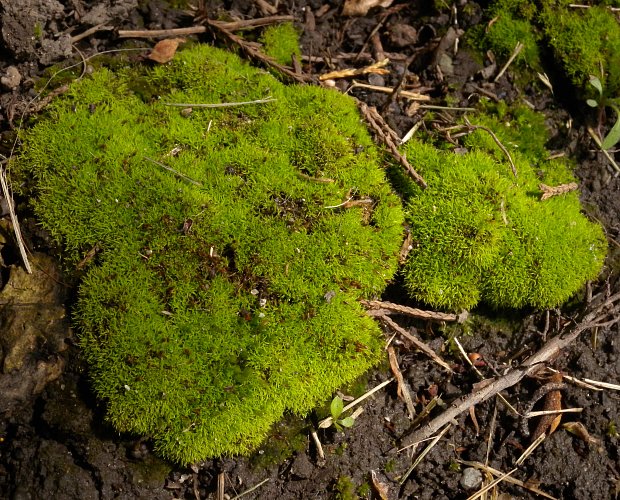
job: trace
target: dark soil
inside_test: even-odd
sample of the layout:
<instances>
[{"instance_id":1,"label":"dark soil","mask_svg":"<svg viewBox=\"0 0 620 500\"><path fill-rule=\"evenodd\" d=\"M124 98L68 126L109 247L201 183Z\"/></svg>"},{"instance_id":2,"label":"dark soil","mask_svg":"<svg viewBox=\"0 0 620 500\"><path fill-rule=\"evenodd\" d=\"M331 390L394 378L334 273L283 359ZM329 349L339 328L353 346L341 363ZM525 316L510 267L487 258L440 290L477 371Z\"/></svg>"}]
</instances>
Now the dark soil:
<instances>
[{"instance_id":1,"label":"dark soil","mask_svg":"<svg viewBox=\"0 0 620 500\"><path fill-rule=\"evenodd\" d=\"M224 492L231 498L268 479L244 498L379 498L371 477L388 486L388 498L465 498L475 491L463 489L464 468L457 460L477 460L508 473L529 442L509 410L497 399L475 406L478 433L470 415L462 415L401 486L398 481L418 453L396 452L400 441L413 430L394 383L367 400L353 428L343 433L332 428L318 432L327 457L320 459L309 433L320 415L279 424L252 458L222 458L184 469L162 461L152 453L149 441L117 434L105 421L105 411L89 391L88 377L68 321L74 288L54 265L55 250L33 220L24 199L18 202L19 215L36 271L30 278L21 270L8 219L0 221L2 277L0 352L0 499L216 498L218 476L224 477ZM397 2L389 9L374 9L364 17L341 17L341 0L280 0L276 13L293 15L302 33L302 53L318 59L301 61L306 74L363 65L384 54L392 60L390 75L358 78L374 85L395 86L406 69L406 84L416 84L438 104L449 102L471 107L480 97L480 88L510 103L524 99L546 114L553 136L549 148L575 158L587 213L602 222L610 239L610 255L604 281L593 285L595 291L619 292L620 236L620 182L586 134L583 108L533 82L518 88L511 70L495 85L476 76L482 65L461 45L457 55L445 35L450 27L465 30L483 21L481 6L468 0L461 0L454 10L435 11L431 2ZM115 35L117 29L163 29L194 25L192 16L158 1L117 0L0 0L2 29L0 153L9 156L21 115L34 104L35 86L50 64L71 65L98 52L129 46ZM583 408L583 412L566 414L563 420L581 422L595 441L587 442L559 428L512 475L558 498L595 499L616 497L620 487L620 398L613 390L594 391L570 384L563 395L563 407ZM544 344L545 311L497 312L478 310L466 333L461 326L440 328L422 323L409 323L436 350L444 349L447 334L457 335L467 352L481 354L486 364L480 368L489 377L524 359ZM456 351L441 353L456 369L451 378L423 355L396 343L400 367L420 409L438 392L446 404L470 391L478 379ZM620 383L620 346L617 325L583 336L552 363L555 368L580 379ZM402 99L391 100L384 94L356 89L351 94L376 107L401 138L424 115ZM209 18L246 19L264 16L264 1L207 1ZM526 405L541 382L527 379L503 394L518 409ZM584 297L578 297L563 311L551 311L550 337L583 306ZM392 376L387 362L362 382L369 389ZM497 489L510 497L529 498L536 495L503 481ZM102 23L99 31L73 43L71 37ZM206 33L199 40L224 46L225 39ZM153 40L138 40L130 46L151 47ZM403 302L395 285L391 299ZM344 89L351 81L341 80L336 84ZM368 39L378 25L377 37Z\"/></svg>"}]
</instances>

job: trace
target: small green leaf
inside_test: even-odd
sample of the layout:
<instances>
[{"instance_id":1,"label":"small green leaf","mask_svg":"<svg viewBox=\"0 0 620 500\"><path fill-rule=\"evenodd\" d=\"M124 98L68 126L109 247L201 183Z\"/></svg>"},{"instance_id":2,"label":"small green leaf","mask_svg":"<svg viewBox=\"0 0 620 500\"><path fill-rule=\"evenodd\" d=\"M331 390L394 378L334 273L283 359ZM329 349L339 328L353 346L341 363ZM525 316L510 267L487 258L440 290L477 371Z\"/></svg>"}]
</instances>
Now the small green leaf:
<instances>
[{"instance_id":1,"label":"small green leaf","mask_svg":"<svg viewBox=\"0 0 620 500\"><path fill-rule=\"evenodd\" d=\"M618 109L614 105L613 108L616 113L616 121L614 125L602 142L600 147L605 150L609 149L616 145L620 140L620 113Z\"/></svg>"},{"instance_id":2,"label":"small green leaf","mask_svg":"<svg viewBox=\"0 0 620 500\"><path fill-rule=\"evenodd\" d=\"M349 428L353 426L355 422L355 419L350 416L347 417L338 421L338 423L342 426L346 428Z\"/></svg>"},{"instance_id":3,"label":"small green leaf","mask_svg":"<svg viewBox=\"0 0 620 500\"><path fill-rule=\"evenodd\" d=\"M592 99L587 99L586 101L587 105L594 108L598 107L598 103L596 100Z\"/></svg>"},{"instance_id":4,"label":"small green leaf","mask_svg":"<svg viewBox=\"0 0 620 500\"><path fill-rule=\"evenodd\" d=\"M338 396L336 396L332 401L330 407L330 409L331 415L334 421L336 421L343 411L343 400Z\"/></svg>"},{"instance_id":5,"label":"small green leaf","mask_svg":"<svg viewBox=\"0 0 620 500\"><path fill-rule=\"evenodd\" d=\"M600 96L601 95L602 97L603 91L601 82L599 78L593 75L590 75L589 83L595 88L598 90Z\"/></svg>"}]
</instances>

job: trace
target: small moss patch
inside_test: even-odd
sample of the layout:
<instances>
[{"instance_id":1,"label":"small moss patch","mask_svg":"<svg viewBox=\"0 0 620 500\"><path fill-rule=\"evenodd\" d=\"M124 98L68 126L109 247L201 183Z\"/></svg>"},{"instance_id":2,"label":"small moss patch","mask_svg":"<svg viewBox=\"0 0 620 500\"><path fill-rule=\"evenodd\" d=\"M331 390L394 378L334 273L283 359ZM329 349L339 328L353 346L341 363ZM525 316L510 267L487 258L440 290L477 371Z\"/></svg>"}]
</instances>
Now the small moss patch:
<instances>
[{"instance_id":1,"label":"small moss patch","mask_svg":"<svg viewBox=\"0 0 620 500\"><path fill-rule=\"evenodd\" d=\"M244 64L232 54L205 46L180 52L171 64L148 69L101 70L79 83L47 109L47 117L24 134L23 154L12 166L14 174L36 178L34 206L43 226L64 246L66 266L75 266L94 245L101 249L87 269L81 285L75 315L96 393L107 402L107 417L117 429L151 436L160 454L182 464L222 454L246 453L254 449L287 409L300 415L379 361L382 337L378 326L364 314L356 299L378 295L396 270L403 218L399 199L391 193L379 164L379 156L361 122L353 101L337 93L313 87L286 87L268 74ZM227 108L174 107L167 103L219 103L251 101L270 97L275 101Z\"/></svg>"},{"instance_id":2,"label":"small moss patch","mask_svg":"<svg viewBox=\"0 0 620 500\"><path fill-rule=\"evenodd\" d=\"M531 0L494 0L487 10L487 18L494 21L484 30L476 28L470 34L473 45L485 49L490 49L503 59L507 59L514 49L517 42L524 43L524 49L516 61L525 61L535 70L540 71L540 51L553 53L553 60L578 89L583 90L591 75L597 76L603 84L607 97L616 97L620 89L620 26L615 16L606 6L618 3L609 1L593 2L588 9L572 8L570 0L544 0L538 3Z\"/></svg>"},{"instance_id":3,"label":"small moss patch","mask_svg":"<svg viewBox=\"0 0 620 500\"><path fill-rule=\"evenodd\" d=\"M266 54L272 57L279 63L285 65L291 65L293 56L298 57L302 54L299 47L299 35L296 29L292 23L284 23L267 27L262 35L260 40L264 45L264 50Z\"/></svg>"},{"instance_id":4,"label":"small moss patch","mask_svg":"<svg viewBox=\"0 0 620 500\"><path fill-rule=\"evenodd\" d=\"M413 141L405 149L409 160L427 181L430 188L423 191L410 184L407 217L413 238L413 246L404 269L406 285L414 297L434 306L454 310L474 307L480 300L498 307L553 307L565 301L589 279L595 278L602 267L606 251L606 241L600 225L591 222L581 214L578 194L574 191L541 202L539 183L555 186L574 181L566 162L558 160L546 161L543 156L546 136L542 117L521 107L500 120L490 115L471 118L474 123L491 128L510 151L518 172L515 179L505 155L486 131L478 130L470 135L465 142L468 152L464 154L442 152L430 145Z\"/></svg>"}]
</instances>

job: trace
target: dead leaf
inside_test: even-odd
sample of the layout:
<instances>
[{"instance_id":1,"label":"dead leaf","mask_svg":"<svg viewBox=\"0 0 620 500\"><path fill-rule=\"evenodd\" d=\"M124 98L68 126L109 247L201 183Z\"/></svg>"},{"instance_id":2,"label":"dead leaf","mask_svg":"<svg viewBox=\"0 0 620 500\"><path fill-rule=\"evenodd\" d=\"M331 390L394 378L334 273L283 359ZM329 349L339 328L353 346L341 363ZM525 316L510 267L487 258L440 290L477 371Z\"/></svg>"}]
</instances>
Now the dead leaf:
<instances>
[{"instance_id":1,"label":"dead leaf","mask_svg":"<svg viewBox=\"0 0 620 500\"><path fill-rule=\"evenodd\" d=\"M389 490L388 486L384 483L380 482L377 478L376 472L373 470L371 473L372 482L375 489L378 495L381 500L388 500L389 496Z\"/></svg>"},{"instance_id":2,"label":"dead leaf","mask_svg":"<svg viewBox=\"0 0 620 500\"><path fill-rule=\"evenodd\" d=\"M586 443L597 444L601 441L600 440L591 436L584 425L580 422L567 422L561 426L570 433L574 435Z\"/></svg>"},{"instance_id":3,"label":"dead leaf","mask_svg":"<svg viewBox=\"0 0 620 500\"><path fill-rule=\"evenodd\" d=\"M368 11L372 8L377 7L381 7L385 8L390 6L394 0L346 0L343 8L342 15L347 16L362 16L366 15Z\"/></svg>"},{"instance_id":4,"label":"dead leaf","mask_svg":"<svg viewBox=\"0 0 620 500\"><path fill-rule=\"evenodd\" d=\"M183 38L174 38L172 39L166 39L159 42L155 45L151 53L147 56L147 58L161 64L167 63L172 60L180 43L184 43L186 40Z\"/></svg>"}]
</instances>

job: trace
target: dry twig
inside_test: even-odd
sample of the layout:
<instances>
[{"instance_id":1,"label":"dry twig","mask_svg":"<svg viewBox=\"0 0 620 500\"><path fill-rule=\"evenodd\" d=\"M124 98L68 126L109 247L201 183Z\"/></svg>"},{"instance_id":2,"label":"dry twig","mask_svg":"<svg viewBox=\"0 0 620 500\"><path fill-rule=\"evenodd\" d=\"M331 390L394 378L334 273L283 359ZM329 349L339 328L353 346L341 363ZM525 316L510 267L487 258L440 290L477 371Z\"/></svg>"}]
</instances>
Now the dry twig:
<instances>
[{"instance_id":1,"label":"dry twig","mask_svg":"<svg viewBox=\"0 0 620 500\"><path fill-rule=\"evenodd\" d=\"M404 400L411 420L415 418L416 414L415 407L409 391L403 377L402 373L400 369L395 351L391 345L387 349L390 366L398 384L397 395Z\"/></svg>"},{"instance_id":2,"label":"dry twig","mask_svg":"<svg viewBox=\"0 0 620 500\"><path fill-rule=\"evenodd\" d=\"M404 156L400 154L396 145L399 141L398 137L385 122L381 116L374 107L370 107L366 104L358 100L358 106L366 120L376 135L388 148L392 154L405 169L415 182L424 189L427 187L425 180L415 171Z\"/></svg>"},{"instance_id":3,"label":"dry twig","mask_svg":"<svg viewBox=\"0 0 620 500\"><path fill-rule=\"evenodd\" d=\"M389 74L389 70L384 68L390 63L389 59L383 59L383 60L361 68L350 68L342 70L333 71L328 73L322 74L319 78L320 81L339 78L346 78L354 76L373 73L376 74Z\"/></svg>"},{"instance_id":4,"label":"dry twig","mask_svg":"<svg viewBox=\"0 0 620 500\"><path fill-rule=\"evenodd\" d=\"M487 400L502 391L513 386L519 382L526 376L534 375L544 368L546 363L578 338L582 332L595 327L608 327L620 321L620 292L613 295L599 305L592 308L582 316L581 321L577 324L566 334L557 336L550 340L537 352L528 358L519 366L509 371L503 376L490 380L488 384L465 396L458 399L451 404L449 409L445 411L422 428L417 430L403 440L402 446L407 446L425 439L434 434L445 425L467 410L472 406Z\"/></svg>"},{"instance_id":5,"label":"dry twig","mask_svg":"<svg viewBox=\"0 0 620 500\"><path fill-rule=\"evenodd\" d=\"M423 310L385 301L371 300L361 300L360 303L367 308L367 314L374 316L379 316L395 314L400 314L426 320L441 322L463 322L466 316L440 312Z\"/></svg>"},{"instance_id":6,"label":"dry twig","mask_svg":"<svg viewBox=\"0 0 620 500\"><path fill-rule=\"evenodd\" d=\"M514 176L517 177L517 171L516 166L510 154L492 130L485 126L471 124L466 116L464 119L467 125L470 130L482 130L490 134L494 141L502 151L507 157L510 163L512 171Z\"/></svg>"},{"instance_id":7,"label":"dry twig","mask_svg":"<svg viewBox=\"0 0 620 500\"><path fill-rule=\"evenodd\" d=\"M244 53L249 57L273 68L277 71L300 83L305 83L312 78L307 75L298 74L292 69L278 63L272 58L261 52L255 44L248 42L239 36L235 35L224 23L205 18L204 22L210 27L233 43L239 46Z\"/></svg>"},{"instance_id":8,"label":"dry twig","mask_svg":"<svg viewBox=\"0 0 620 500\"><path fill-rule=\"evenodd\" d=\"M380 319L386 323L391 328L396 331L408 340L419 350L431 358L431 359L451 373L452 371L451 367L428 346L400 326L387 316L381 316Z\"/></svg>"},{"instance_id":9,"label":"dry twig","mask_svg":"<svg viewBox=\"0 0 620 500\"><path fill-rule=\"evenodd\" d=\"M190 27L158 30L119 30L118 33L119 38L150 38L173 37L205 33L208 29L203 25L199 25ZM251 29L280 22L293 21L295 18L289 15L283 15L279 16L270 16L254 19L242 20L230 22L218 21L211 21L230 31L237 31Z\"/></svg>"}]
</instances>

